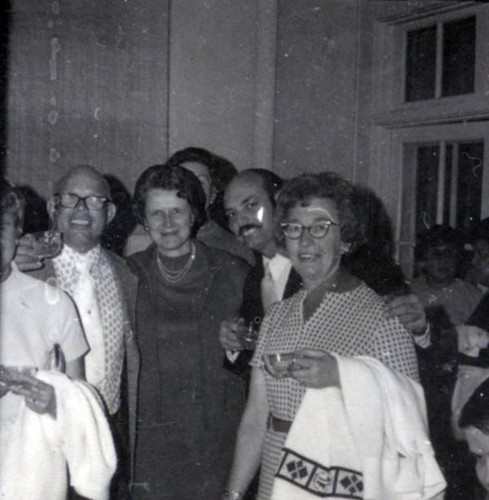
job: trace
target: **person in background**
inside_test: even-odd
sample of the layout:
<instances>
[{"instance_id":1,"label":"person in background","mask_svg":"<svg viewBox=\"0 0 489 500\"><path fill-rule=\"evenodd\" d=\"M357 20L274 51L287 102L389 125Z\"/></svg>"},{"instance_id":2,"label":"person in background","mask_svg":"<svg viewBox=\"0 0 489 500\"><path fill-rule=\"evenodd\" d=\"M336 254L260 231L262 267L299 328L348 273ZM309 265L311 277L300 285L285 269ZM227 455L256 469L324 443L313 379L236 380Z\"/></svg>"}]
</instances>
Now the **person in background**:
<instances>
[{"instance_id":1,"label":"person in background","mask_svg":"<svg viewBox=\"0 0 489 500\"><path fill-rule=\"evenodd\" d=\"M244 282L249 266L240 258L204 244L195 237L206 220L206 195L198 178L188 169L169 163L156 165L144 171L136 183L134 199L136 215L154 242L147 249L129 256L128 263L139 278L137 309L138 340L141 350L141 370L134 498L140 499L203 500L216 499L223 486L232 455L233 439L244 407L245 384L243 379L223 367L222 352L218 338L219 323L225 318L238 315Z\"/></svg>"},{"instance_id":2,"label":"person in background","mask_svg":"<svg viewBox=\"0 0 489 500\"><path fill-rule=\"evenodd\" d=\"M421 274L411 282L411 288L417 295L425 310L432 329L431 336L431 347L422 354L420 367L424 387L427 392L430 416L435 441L443 447L447 444L446 434L449 428L450 401L456 376L457 338L457 327L465 323L480 301L482 294L478 288L458 276L459 266L463 249L462 235L459 230L445 225L436 225L418 235L415 253ZM446 425L442 425L442 418Z\"/></svg>"},{"instance_id":3,"label":"person in background","mask_svg":"<svg viewBox=\"0 0 489 500\"><path fill-rule=\"evenodd\" d=\"M180 166L194 173L201 183L206 197L206 207L207 219L205 223L200 229L197 235L197 239L210 247L225 251L233 255L240 257L252 265L254 264L253 256L246 246L242 245L228 230L222 228L220 224L214 220L214 216L222 222L222 194L226 182L237 173L234 166L226 160L202 148L189 147L178 151L171 156L167 163L173 166ZM144 230L144 226L139 225L126 244L125 256L146 249L152 242L150 235Z\"/></svg>"},{"instance_id":4,"label":"person in background","mask_svg":"<svg viewBox=\"0 0 489 500\"><path fill-rule=\"evenodd\" d=\"M229 318L221 325L220 340L223 347L227 352L227 362L232 363L233 368L240 373L246 372L251 355L249 344L243 343L243 337L251 324L254 329L258 329L266 310L272 303L289 297L301 289L302 280L288 258L278 249L274 239L274 223L276 199L284 180L272 172L264 169L249 169L242 172L232 180L225 191L224 204L230 230L247 246L255 252L256 263L246 281L242 308L238 318ZM388 318L398 317L401 322L413 335L416 342L425 342L426 320L424 310L415 294L409 293L401 274L401 279L379 280L374 271L375 267L369 265L368 252L357 252L361 244L365 249L365 229L342 259L352 274L360 273L359 277L375 290L380 287L379 293L385 294L395 292L385 296L384 312ZM366 211L361 202L356 189L344 215L353 222L361 220L358 214ZM397 268L389 276L400 276ZM402 296L397 292L404 286ZM384 259L383 264L389 263L389 259ZM381 276L388 274L384 269Z\"/></svg>"},{"instance_id":5,"label":"person in background","mask_svg":"<svg viewBox=\"0 0 489 500\"><path fill-rule=\"evenodd\" d=\"M207 209L208 219L217 223L228 231L227 219L224 211L223 202L223 198L226 187L230 182L238 173L236 167L227 159L209 151L207 149L191 146L180 150L173 154L169 159L173 164L185 166L186 163L201 164L207 167L208 173L203 172L203 176L210 177L210 184L211 188L208 196L210 201ZM200 178L207 196L207 182ZM195 172L191 167L191 171Z\"/></svg>"},{"instance_id":6,"label":"person in background","mask_svg":"<svg viewBox=\"0 0 489 500\"><path fill-rule=\"evenodd\" d=\"M471 234L473 256L472 259L471 266L466 275L466 279L475 285L485 294L489 289L489 217L486 217L479 222Z\"/></svg>"},{"instance_id":7,"label":"person in background","mask_svg":"<svg viewBox=\"0 0 489 500\"><path fill-rule=\"evenodd\" d=\"M434 315L441 314L454 326L463 325L482 298L482 294L475 286L459 277L458 272L463 246L462 234L458 230L449 226L436 225L422 233L418 236L415 252L418 263L421 268L421 274L411 282L411 288L418 296L430 316L432 310Z\"/></svg>"},{"instance_id":8,"label":"person in background","mask_svg":"<svg viewBox=\"0 0 489 500\"><path fill-rule=\"evenodd\" d=\"M451 390L447 391L448 408L440 411L432 426L435 430L433 437L441 460L451 480L449 482L448 498L469 498L473 493L474 482L473 465L472 460L464 445L459 440L464 438L459 425L460 417L464 407L473 393L475 399L468 407L481 405L482 401L476 394L477 387L489 377L489 297L487 292L478 303L463 325L456 326L457 354ZM489 275L489 259L484 259L484 248L489 247L489 234L487 222L481 221L474 231L473 236L474 255L472 265L480 277L481 282L488 281L484 278ZM436 398L428 393L430 403L436 402ZM452 422L446 423L448 413Z\"/></svg>"},{"instance_id":9,"label":"person in background","mask_svg":"<svg viewBox=\"0 0 489 500\"><path fill-rule=\"evenodd\" d=\"M464 440L467 444L472 455L466 455L466 459L473 472L475 465L475 471L480 484L483 488L483 493L474 485L470 493L470 498L481 500L489 500L489 378L486 378L473 392L463 407L458 422L458 427L462 430Z\"/></svg>"},{"instance_id":10,"label":"person in background","mask_svg":"<svg viewBox=\"0 0 489 500\"><path fill-rule=\"evenodd\" d=\"M50 221L46 206L46 200L42 197L32 188L26 185L16 185L15 189L22 196L25 201L25 207L24 226L23 230L25 233L29 233L48 230Z\"/></svg>"},{"instance_id":11,"label":"person in background","mask_svg":"<svg viewBox=\"0 0 489 500\"><path fill-rule=\"evenodd\" d=\"M271 499L273 480L279 468L282 447L304 396L308 388L342 387L337 361L331 353L347 356L365 355L373 357L414 380L418 379L416 355L411 337L396 319L385 319L382 299L341 265L341 255L349 249L358 234L351 226L348 211L355 191L350 183L334 173L304 174L286 182L279 194L276 212L277 248L283 248L304 283L304 288L290 298L271 305L261 326L258 344L253 357L250 390L248 401L239 429L233 466L227 489L221 498L239 500L243 497L261 462L261 472L258 499ZM267 353L293 353L293 359L287 372L280 377L267 364L265 369L262 360ZM250 238L255 228L248 227ZM254 241L258 243L258 230Z\"/></svg>"},{"instance_id":12,"label":"person in background","mask_svg":"<svg viewBox=\"0 0 489 500\"><path fill-rule=\"evenodd\" d=\"M129 236L135 228L137 223L135 216L132 209L132 199L131 195L122 182L116 177L112 175L104 175L110 187L112 201L116 208L116 213L113 219L107 225L101 237L101 246L104 248L122 256L127 240Z\"/></svg>"},{"instance_id":13,"label":"person in background","mask_svg":"<svg viewBox=\"0 0 489 500\"><path fill-rule=\"evenodd\" d=\"M361 185L356 185L351 210L349 210L353 224L355 220L361 232L357 240L351 247L348 253L343 256L343 263L351 273L365 282L380 295L385 296L387 303L389 298L401 296L417 300L416 296L412 293L401 269L394 259L393 233L390 218L381 200L368 187Z\"/></svg>"},{"instance_id":14,"label":"person in background","mask_svg":"<svg viewBox=\"0 0 489 500\"><path fill-rule=\"evenodd\" d=\"M94 498L106 498L116 462L111 435L99 398L82 381L85 377L84 357L89 349L73 303L64 292L19 271L13 260L22 229L23 217L23 201L19 193L2 177L0 181L1 230L0 309L0 497L7 500L19 498L65 500L68 489L67 464L70 468L70 480L79 493Z\"/></svg>"},{"instance_id":15,"label":"person in background","mask_svg":"<svg viewBox=\"0 0 489 500\"><path fill-rule=\"evenodd\" d=\"M55 280L58 286L67 292L76 304L91 351L85 360L87 380L100 392L106 406L119 450L120 466L114 488L126 489L130 473L130 459L135 438L137 381L139 369L139 354L133 329L136 297L137 280L121 257L101 247L100 240L105 228L115 216L116 208L112 202L109 184L100 172L87 164L71 168L55 185L54 192L48 201L48 210L57 230L63 234L63 247L61 253L53 258L45 259L40 263L41 267L31 275L44 281ZM17 258L19 262L32 262L36 257L28 234L19 246ZM126 491L113 492L116 498L124 498ZM121 393L125 405L121 408ZM126 373L122 373L125 365Z\"/></svg>"},{"instance_id":16,"label":"person in background","mask_svg":"<svg viewBox=\"0 0 489 500\"><path fill-rule=\"evenodd\" d=\"M457 328L458 338L458 369L457 384L452 403L453 419L457 420L461 409L476 386L489 376L489 293L486 292L464 325ZM489 282L486 278L489 274L489 258L485 258L485 250L489 248L489 219L484 219L476 227L473 234L473 244L474 252L472 264L482 282Z\"/></svg>"}]
</instances>

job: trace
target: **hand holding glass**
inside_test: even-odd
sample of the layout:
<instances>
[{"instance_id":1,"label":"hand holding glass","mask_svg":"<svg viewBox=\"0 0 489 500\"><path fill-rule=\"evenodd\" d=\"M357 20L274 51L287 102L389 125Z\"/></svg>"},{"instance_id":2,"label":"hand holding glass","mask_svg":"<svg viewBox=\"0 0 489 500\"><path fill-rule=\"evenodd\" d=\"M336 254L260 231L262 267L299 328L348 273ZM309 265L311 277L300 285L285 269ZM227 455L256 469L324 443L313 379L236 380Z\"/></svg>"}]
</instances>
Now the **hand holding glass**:
<instances>
[{"instance_id":1,"label":"hand holding glass","mask_svg":"<svg viewBox=\"0 0 489 500\"><path fill-rule=\"evenodd\" d=\"M247 323L243 318L240 318L237 323L237 330L238 337L244 350L254 350L258 339L258 330L254 322Z\"/></svg>"},{"instance_id":2,"label":"hand holding glass","mask_svg":"<svg viewBox=\"0 0 489 500\"><path fill-rule=\"evenodd\" d=\"M295 359L295 352L285 352L283 353L277 352L275 353L268 353L263 355L263 359L265 367L272 376L276 378L285 378L290 376L290 372L294 365Z\"/></svg>"},{"instance_id":3,"label":"hand holding glass","mask_svg":"<svg viewBox=\"0 0 489 500\"><path fill-rule=\"evenodd\" d=\"M59 231L52 230L43 231L32 233L32 247L34 255L40 260L43 259L56 257L61 252L63 243L62 240L62 235Z\"/></svg>"}]
</instances>

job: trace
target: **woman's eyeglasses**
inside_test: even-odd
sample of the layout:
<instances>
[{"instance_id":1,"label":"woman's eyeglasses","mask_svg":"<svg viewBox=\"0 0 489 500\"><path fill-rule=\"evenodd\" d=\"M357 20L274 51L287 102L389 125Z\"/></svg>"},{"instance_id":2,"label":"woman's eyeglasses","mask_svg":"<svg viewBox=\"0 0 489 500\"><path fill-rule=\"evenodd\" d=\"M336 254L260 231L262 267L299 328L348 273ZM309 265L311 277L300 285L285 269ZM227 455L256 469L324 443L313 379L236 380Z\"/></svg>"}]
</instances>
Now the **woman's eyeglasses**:
<instances>
[{"instance_id":1,"label":"woman's eyeglasses","mask_svg":"<svg viewBox=\"0 0 489 500\"><path fill-rule=\"evenodd\" d=\"M332 225L338 225L338 223L331 221L320 221L322 222L317 222L309 226L305 226L299 223L290 222L288 223L282 223L281 227L286 237L294 240L299 239L302 235L305 228L311 236L316 239L320 239L325 237L328 233Z\"/></svg>"},{"instance_id":2,"label":"woman's eyeglasses","mask_svg":"<svg viewBox=\"0 0 489 500\"><path fill-rule=\"evenodd\" d=\"M84 204L88 210L101 210L109 201L107 198L93 195L84 197L81 197L73 193L59 193L54 195L54 199L61 206L65 208L76 208L81 200Z\"/></svg>"}]
</instances>

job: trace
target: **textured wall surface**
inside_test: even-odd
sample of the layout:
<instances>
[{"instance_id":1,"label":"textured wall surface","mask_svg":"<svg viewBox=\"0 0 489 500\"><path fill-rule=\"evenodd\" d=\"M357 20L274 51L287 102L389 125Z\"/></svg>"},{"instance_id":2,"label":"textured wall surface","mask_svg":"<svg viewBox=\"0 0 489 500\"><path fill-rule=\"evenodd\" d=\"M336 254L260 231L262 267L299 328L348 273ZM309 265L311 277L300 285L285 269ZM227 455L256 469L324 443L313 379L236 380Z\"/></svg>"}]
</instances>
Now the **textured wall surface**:
<instances>
[{"instance_id":1,"label":"textured wall surface","mask_svg":"<svg viewBox=\"0 0 489 500\"><path fill-rule=\"evenodd\" d=\"M335 170L357 181L369 181L371 134L372 58L375 18L424 4L412 1L314 0L148 0L11 0L11 16L7 106L7 173L14 181L30 184L44 196L51 184L70 164L90 163L122 179L130 191L143 168L166 159L168 153L189 145L204 146L232 160L240 170L254 166L272 169L287 177L302 171Z\"/></svg>"},{"instance_id":2,"label":"textured wall surface","mask_svg":"<svg viewBox=\"0 0 489 500\"><path fill-rule=\"evenodd\" d=\"M85 0L73 2L66 0L12 0L8 94L8 175L14 181L29 184L44 196L48 193L52 182L72 164L89 163L124 180L130 188L142 168L167 156L167 99L168 5L166 1L141 0L137 2Z\"/></svg>"}]
</instances>

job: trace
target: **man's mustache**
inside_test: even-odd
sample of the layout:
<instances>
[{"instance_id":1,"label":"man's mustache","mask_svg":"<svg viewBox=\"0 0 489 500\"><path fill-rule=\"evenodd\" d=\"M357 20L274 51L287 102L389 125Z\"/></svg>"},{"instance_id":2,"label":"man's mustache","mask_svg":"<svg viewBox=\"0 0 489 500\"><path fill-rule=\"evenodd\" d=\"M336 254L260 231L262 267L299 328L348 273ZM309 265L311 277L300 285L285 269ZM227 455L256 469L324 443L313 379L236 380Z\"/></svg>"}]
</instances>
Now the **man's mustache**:
<instances>
[{"instance_id":1,"label":"man's mustache","mask_svg":"<svg viewBox=\"0 0 489 500\"><path fill-rule=\"evenodd\" d=\"M242 226L240 226L239 231L239 236L243 236L243 233L251 229L255 229L256 228L258 229L262 227L262 225L260 224L246 224Z\"/></svg>"}]
</instances>

